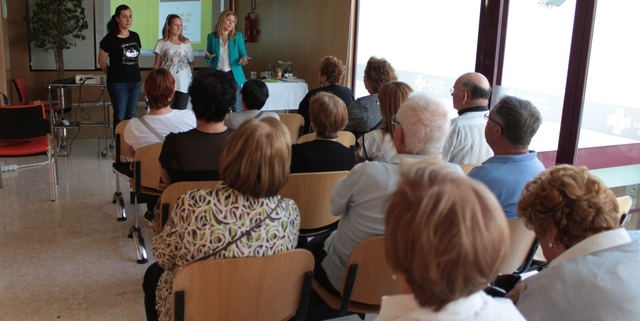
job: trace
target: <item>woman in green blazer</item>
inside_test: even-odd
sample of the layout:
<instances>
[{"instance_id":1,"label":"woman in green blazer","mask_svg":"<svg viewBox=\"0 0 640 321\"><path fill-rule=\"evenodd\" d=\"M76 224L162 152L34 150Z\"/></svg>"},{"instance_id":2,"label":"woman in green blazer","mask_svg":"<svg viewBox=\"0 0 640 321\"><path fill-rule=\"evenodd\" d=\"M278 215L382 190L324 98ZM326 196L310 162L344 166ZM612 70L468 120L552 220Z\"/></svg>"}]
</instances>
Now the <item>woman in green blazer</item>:
<instances>
[{"instance_id":1,"label":"woman in green blazer","mask_svg":"<svg viewBox=\"0 0 640 321\"><path fill-rule=\"evenodd\" d=\"M247 64L250 58L246 51L242 34L235 31L235 26L237 22L237 16L233 11L225 10L219 16L214 31L207 36L207 47L204 52L205 56L205 61L210 64L212 69L216 69L228 73L229 79L234 81L236 86L237 96L236 103L232 111L241 111L241 106L239 96L241 87L246 80L242 67Z\"/></svg>"}]
</instances>

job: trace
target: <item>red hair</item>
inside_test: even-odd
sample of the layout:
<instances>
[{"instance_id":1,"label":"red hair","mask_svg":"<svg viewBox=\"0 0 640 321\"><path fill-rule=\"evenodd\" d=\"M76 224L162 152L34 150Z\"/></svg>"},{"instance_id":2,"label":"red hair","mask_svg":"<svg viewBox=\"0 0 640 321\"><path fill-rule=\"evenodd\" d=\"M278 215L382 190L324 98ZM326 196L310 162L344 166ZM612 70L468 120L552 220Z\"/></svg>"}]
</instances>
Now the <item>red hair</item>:
<instances>
[{"instance_id":1,"label":"red hair","mask_svg":"<svg viewBox=\"0 0 640 321\"><path fill-rule=\"evenodd\" d=\"M144 92L147 98L150 108L159 109L170 106L174 93L175 87L175 80L170 71L164 68L157 68L159 69L151 70L144 83Z\"/></svg>"}]
</instances>

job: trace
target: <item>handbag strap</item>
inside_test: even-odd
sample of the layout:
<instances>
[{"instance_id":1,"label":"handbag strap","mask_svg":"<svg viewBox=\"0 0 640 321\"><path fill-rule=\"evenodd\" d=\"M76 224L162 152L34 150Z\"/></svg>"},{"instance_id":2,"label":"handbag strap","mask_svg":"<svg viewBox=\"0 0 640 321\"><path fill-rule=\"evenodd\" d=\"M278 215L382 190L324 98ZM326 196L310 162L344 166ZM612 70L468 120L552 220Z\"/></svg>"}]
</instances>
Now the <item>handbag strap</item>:
<instances>
[{"instance_id":1,"label":"handbag strap","mask_svg":"<svg viewBox=\"0 0 640 321\"><path fill-rule=\"evenodd\" d=\"M197 260L198 261L202 261L210 258L224 251L234 244L254 231L263 224L265 220L272 216L275 210L279 207L282 202L282 198L280 195L278 201L275 205L269 212L269 213L262 218L254 225L249 229L241 234L236 238L230 242L229 242L222 247L217 249L213 252Z\"/></svg>"},{"instance_id":2,"label":"handbag strap","mask_svg":"<svg viewBox=\"0 0 640 321\"><path fill-rule=\"evenodd\" d=\"M371 161L371 157L368 154L366 150L366 145L365 134L367 133L363 133L362 138L362 148L365 156L365 160L370 161Z\"/></svg>"},{"instance_id":3,"label":"handbag strap","mask_svg":"<svg viewBox=\"0 0 640 321\"><path fill-rule=\"evenodd\" d=\"M165 138L164 136L163 136L148 123L144 118L145 117L138 117L139 121L152 133L162 142L164 142Z\"/></svg>"},{"instance_id":4,"label":"handbag strap","mask_svg":"<svg viewBox=\"0 0 640 321\"><path fill-rule=\"evenodd\" d=\"M253 118L258 119L261 117L264 112L265 111L261 111Z\"/></svg>"}]
</instances>

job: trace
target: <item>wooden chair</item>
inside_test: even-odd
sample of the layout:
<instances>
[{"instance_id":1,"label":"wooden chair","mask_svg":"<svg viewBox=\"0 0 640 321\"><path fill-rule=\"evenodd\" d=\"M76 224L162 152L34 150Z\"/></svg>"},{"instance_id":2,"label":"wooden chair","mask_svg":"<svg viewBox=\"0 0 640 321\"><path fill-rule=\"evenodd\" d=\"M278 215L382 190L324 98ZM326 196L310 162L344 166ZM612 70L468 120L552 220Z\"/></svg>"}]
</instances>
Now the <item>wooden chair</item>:
<instances>
[{"instance_id":1,"label":"wooden chair","mask_svg":"<svg viewBox=\"0 0 640 321\"><path fill-rule=\"evenodd\" d=\"M296 143L304 128L305 121L303 116L299 114L295 113L278 114L280 119L285 125L288 129L290 133L292 143Z\"/></svg>"},{"instance_id":2,"label":"wooden chair","mask_svg":"<svg viewBox=\"0 0 640 321\"><path fill-rule=\"evenodd\" d=\"M462 169L464 174L466 175L474 168L481 165L482 164L460 164L461 169Z\"/></svg>"},{"instance_id":3,"label":"wooden chair","mask_svg":"<svg viewBox=\"0 0 640 321\"><path fill-rule=\"evenodd\" d=\"M386 261L384 236L378 236L364 241L357 245L353 250L347 263L341 291L343 297L338 297L327 290L314 280L313 285L314 290L330 308L334 310L335 314L329 317L336 317L351 313L363 314L368 313L378 313L380 309L381 299L383 295L391 295L400 293L400 282L391 278L394 273Z\"/></svg>"},{"instance_id":4,"label":"wooden chair","mask_svg":"<svg viewBox=\"0 0 640 321\"><path fill-rule=\"evenodd\" d=\"M293 199L298 207L300 212L300 236L303 237L321 234L335 228L340 217L331 214L331 193L337 181L347 175L349 171L336 171L334 172L300 173L291 174L287 183L279 193L283 197Z\"/></svg>"},{"instance_id":5,"label":"wooden chair","mask_svg":"<svg viewBox=\"0 0 640 321\"><path fill-rule=\"evenodd\" d=\"M630 196L626 195L626 196L617 197L617 199L619 207L619 221L621 226L623 226L626 222L630 220L630 216L629 212L631 208L633 201L633 200Z\"/></svg>"},{"instance_id":6,"label":"wooden chair","mask_svg":"<svg viewBox=\"0 0 640 321\"><path fill-rule=\"evenodd\" d=\"M351 148L355 145L356 141L356 137L351 132L345 131L339 131L338 134L337 141L349 148ZM309 133L311 134L306 134L302 136L298 139L296 143L302 143L314 140L315 138L315 133Z\"/></svg>"},{"instance_id":7,"label":"wooden chair","mask_svg":"<svg viewBox=\"0 0 640 321\"><path fill-rule=\"evenodd\" d=\"M174 304L173 309L173 320L178 321L222 320L226 321L263 320L304 320L313 277L314 259L310 252L300 249L280 252L272 256L208 260L195 262L187 265L177 271L173 281Z\"/></svg>"},{"instance_id":8,"label":"wooden chair","mask_svg":"<svg viewBox=\"0 0 640 321\"><path fill-rule=\"evenodd\" d=\"M511 274L518 271L518 269L529 260L533 259L533 253L535 253L535 248L531 254L532 249L537 243L535 233L527 228L522 220L523 219L509 219L508 222L510 234L509 248L498 271L499 274Z\"/></svg>"},{"instance_id":9,"label":"wooden chair","mask_svg":"<svg viewBox=\"0 0 640 321\"><path fill-rule=\"evenodd\" d=\"M134 206L134 224L130 230L129 237L133 238L136 246L137 254L137 263L142 264L147 263L147 255L139 224L138 203L143 202L147 202L158 197L160 197L165 186L160 183L160 164L158 160L162 146L161 142L141 147L136 152L134 158L133 177L130 181L132 189L131 194L131 202Z\"/></svg>"},{"instance_id":10,"label":"wooden chair","mask_svg":"<svg viewBox=\"0 0 640 321\"><path fill-rule=\"evenodd\" d=\"M116 216L118 221L124 221L127 219L125 205L123 195L120 188L119 181L120 176L128 181L133 178L133 171L130 164L134 161L134 156L135 152L131 145L127 144L124 138L124 130L129 121L130 120L122 120L117 126L115 132L115 151L113 155L114 161L112 167L115 174L116 182L116 191L113 195L113 201L116 205Z\"/></svg>"},{"instance_id":11,"label":"wooden chair","mask_svg":"<svg viewBox=\"0 0 640 321\"><path fill-rule=\"evenodd\" d=\"M184 181L180 182L172 183L163 190L160 200L161 208L161 219L157 226L161 229L166 222L169 216L173 211L177 200L180 196L191 190L203 188L214 188L222 181ZM159 229L155 229L156 234L159 233Z\"/></svg>"},{"instance_id":12,"label":"wooden chair","mask_svg":"<svg viewBox=\"0 0 640 321\"><path fill-rule=\"evenodd\" d=\"M58 183L57 166L57 157L54 150L52 142L51 127L46 117L43 104L33 104L29 105L14 105L0 106L0 157L25 157L41 155L48 156L50 190L51 201L55 201L56 187ZM3 188L2 179L2 172L0 169L0 188Z\"/></svg>"}]
</instances>

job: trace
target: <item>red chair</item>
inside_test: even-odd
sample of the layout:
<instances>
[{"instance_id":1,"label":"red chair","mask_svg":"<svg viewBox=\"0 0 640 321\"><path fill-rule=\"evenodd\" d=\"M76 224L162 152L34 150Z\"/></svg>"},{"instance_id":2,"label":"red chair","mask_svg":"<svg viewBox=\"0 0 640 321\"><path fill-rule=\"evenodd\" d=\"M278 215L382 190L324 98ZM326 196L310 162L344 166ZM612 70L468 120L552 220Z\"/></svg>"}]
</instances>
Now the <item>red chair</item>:
<instances>
[{"instance_id":1,"label":"red chair","mask_svg":"<svg viewBox=\"0 0 640 321\"><path fill-rule=\"evenodd\" d=\"M20 105L27 105L33 103L29 100L29 96L26 84L23 77L20 74L12 79L12 82L16 88L18 95ZM51 110L57 113L60 109L58 103L52 103L44 106L47 113Z\"/></svg>"},{"instance_id":2,"label":"red chair","mask_svg":"<svg viewBox=\"0 0 640 321\"><path fill-rule=\"evenodd\" d=\"M43 104L34 104L30 105L18 105L0 106L0 157L27 157L41 155L46 155L48 158L51 201L55 200L57 180L57 171L56 156L54 152L52 143L53 137L50 133L50 124L46 118ZM2 188L2 175L0 170L0 188Z\"/></svg>"}]
</instances>

